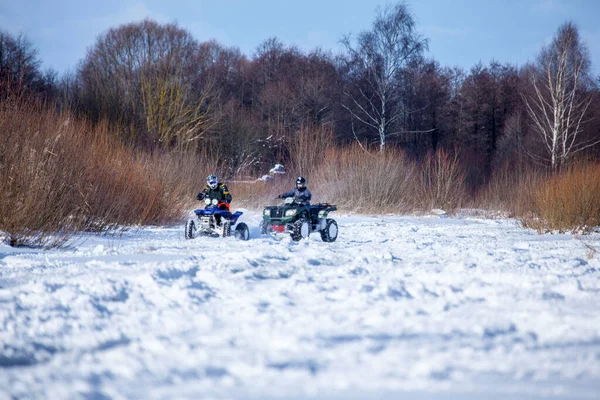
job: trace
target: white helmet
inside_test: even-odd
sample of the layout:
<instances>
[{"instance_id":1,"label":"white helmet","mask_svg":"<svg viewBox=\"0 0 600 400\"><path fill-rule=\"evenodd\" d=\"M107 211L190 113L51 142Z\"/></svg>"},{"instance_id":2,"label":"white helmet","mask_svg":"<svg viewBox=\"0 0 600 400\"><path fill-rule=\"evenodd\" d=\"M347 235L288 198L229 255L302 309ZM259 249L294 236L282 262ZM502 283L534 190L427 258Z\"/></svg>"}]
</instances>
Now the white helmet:
<instances>
[{"instance_id":1,"label":"white helmet","mask_svg":"<svg viewBox=\"0 0 600 400\"><path fill-rule=\"evenodd\" d=\"M216 175L212 175L212 174L207 177L207 185L213 190L217 188L218 184L218 179Z\"/></svg>"}]
</instances>

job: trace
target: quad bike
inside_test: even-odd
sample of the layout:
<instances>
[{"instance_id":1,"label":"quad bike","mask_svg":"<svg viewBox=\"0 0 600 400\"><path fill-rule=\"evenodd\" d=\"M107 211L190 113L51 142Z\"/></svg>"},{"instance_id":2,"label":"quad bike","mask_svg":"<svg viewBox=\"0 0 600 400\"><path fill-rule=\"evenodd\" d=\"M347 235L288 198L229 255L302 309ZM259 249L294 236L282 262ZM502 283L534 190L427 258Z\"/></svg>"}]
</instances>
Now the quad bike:
<instances>
[{"instance_id":1,"label":"quad bike","mask_svg":"<svg viewBox=\"0 0 600 400\"><path fill-rule=\"evenodd\" d=\"M246 223L241 222L236 225L237 220L243 213L239 211L231 213L229 209L229 204L213 199L206 198L205 203L206 205L204 209L198 209L194 210L194 216L187 221L185 228L185 239L192 239L198 235L219 237L226 237L231 236L231 228L235 225L233 235L242 240L249 240L249 229Z\"/></svg>"},{"instance_id":2,"label":"quad bike","mask_svg":"<svg viewBox=\"0 0 600 400\"><path fill-rule=\"evenodd\" d=\"M311 205L296 203L294 197L289 197L284 200L284 204L279 206L268 206L264 208L263 215L263 220L261 223L261 234L267 234L272 232L279 233L289 233L294 241L298 241L308 238L311 233L319 232L324 242L333 242L337 239L338 233L338 227L337 222L333 219L327 218L329 212L336 211L337 206L327 203L320 203Z\"/></svg>"}]
</instances>

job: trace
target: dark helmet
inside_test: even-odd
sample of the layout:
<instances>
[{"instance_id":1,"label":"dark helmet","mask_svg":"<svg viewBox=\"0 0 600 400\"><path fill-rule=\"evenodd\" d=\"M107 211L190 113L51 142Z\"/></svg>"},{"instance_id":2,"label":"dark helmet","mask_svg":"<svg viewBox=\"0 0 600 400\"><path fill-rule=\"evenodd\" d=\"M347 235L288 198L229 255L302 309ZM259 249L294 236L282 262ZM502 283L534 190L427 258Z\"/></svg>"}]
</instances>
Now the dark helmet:
<instances>
[{"instance_id":1,"label":"dark helmet","mask_svg":"<svg viewBox=\"0 0 600 400\"><path fill-rule=\"evenodd\" d=\"M207 185L212 189L216 189L218 185L218 179L216 175L209 175L207 178Z\"/></svg>"},{"instance_id":2,"label":"dark helmet","mask_svg":"<svg viewBox=\"0 0 600 400\"><path fill-rule=\"evenodd\" d=\"M306 179L303 177L298 177L296 180L296 186L300 191L304 191L306 189L307 183Z\"/></svg>"}]
</instances>

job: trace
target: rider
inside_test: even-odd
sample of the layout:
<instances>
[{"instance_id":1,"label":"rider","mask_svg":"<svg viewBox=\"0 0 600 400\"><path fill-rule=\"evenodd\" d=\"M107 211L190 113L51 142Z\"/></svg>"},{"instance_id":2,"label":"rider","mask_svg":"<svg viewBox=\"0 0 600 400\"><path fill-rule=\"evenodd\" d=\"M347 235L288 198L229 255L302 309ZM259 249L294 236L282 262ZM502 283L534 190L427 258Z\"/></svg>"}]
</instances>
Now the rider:
<instances>
[{"instance_id":1,"label":"rider","mask_svg":"<svg viewBox=\"0 0 600 400\"><path fill-rule=\"evenodd\" d=\"M219 208L223 210L230 210L230 202L232 201L232 197L227 187L224 183L220 183L216 175L212 174L207 177L207 185L197 196L197 200L202 200L206 198L211 199L216 199L219 203Z\"/></svg>"},{"instance_id":2,"label":"rider","mask_svg":"<svg viewBox=\"0 0 600 400\"><path fill-rule=\"evenodd\" d=\"M308 205L312 197L311 192L307 188L307 180L303 177L298 177L296 180L296 187L293 189L278 196L280 198L294 197L295 202L301 204Z\"/></svg>"}]
</instances>

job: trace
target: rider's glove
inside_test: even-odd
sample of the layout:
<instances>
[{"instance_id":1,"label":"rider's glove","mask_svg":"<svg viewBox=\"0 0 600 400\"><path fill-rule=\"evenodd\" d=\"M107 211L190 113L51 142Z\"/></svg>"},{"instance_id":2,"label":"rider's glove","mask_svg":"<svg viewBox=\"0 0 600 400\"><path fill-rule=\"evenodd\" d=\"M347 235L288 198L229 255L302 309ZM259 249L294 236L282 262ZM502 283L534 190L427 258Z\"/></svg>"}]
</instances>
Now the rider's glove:
<instances>
[{"instance_id":1,"label":"rider's glove","mask_svg":"<svg viewBox=\"0 0 600 400\"><path fill-rule=\"evenodd\" d=\"M198 200L202 200L204 199L204 195L201 191L199 194L198 192L197 199Z\"/></svg>"}]
</instances>

